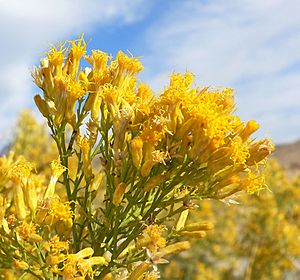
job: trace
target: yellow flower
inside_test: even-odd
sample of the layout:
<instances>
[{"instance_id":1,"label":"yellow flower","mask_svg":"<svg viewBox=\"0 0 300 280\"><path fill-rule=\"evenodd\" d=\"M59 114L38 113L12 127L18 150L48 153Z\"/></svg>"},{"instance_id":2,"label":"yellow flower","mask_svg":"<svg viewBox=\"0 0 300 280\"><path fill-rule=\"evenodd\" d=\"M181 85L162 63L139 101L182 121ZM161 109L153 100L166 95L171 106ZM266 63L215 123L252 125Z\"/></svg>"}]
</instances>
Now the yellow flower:
<instances>
[{"instance_id":1,"label":"yellow flower","mask_svg":"<svg viewBox=\"0 0 300 280\"><path fill-rule=\"evenodd\" d=\"M70 100L76 100L85 96L86 92L84 86L78 81L71 79L69 79L67 86L67 92L70 97Z\"/></svg>"},{"instance_id":2,"label":"yellow flower","mask_svg":"<svg viewBox=\"0 0 300 280\"><path fill-rule=\"evenodd\" d=\"M59 126L65 117L70 124L74 125L74 111L76 104L76 100L85 96L89 82L87 79L83 80L82 75L78 74L81 57L86 53L86 44L82 36L81 38L62 44L58 47L53 47L48 53L46 58L41 59L41 64L39 68L35 68L32 74L35 82L43 91L44 95L44 99L38 95L35 97L35 101L39 109L47 119L51 114L51 116L56 126Z\"/></svg>"},{"instance_id":3,"label":"yellow flower","mask_svg":"<svg viewBox=\"0 0 300 280\"><path fill-rule=\"evenodd\" d=\"M166 240L163 236L163 232L165 231L165 227L162 225L153 224L155 225L150 225L146 227L146 228L143 232L143 237L139 240L137 244L137 248L146 247L151 251L155 251L156 249L165 247L166 245Z\"/></svg>"},{"instance_id":4,"label":"yellow flower","mask_svg":"<svg viewBox=\"0 0 300 280\"><path fill-rule=\"evenodd\" d=\"M242 138L241 137L238 137L234 138L231 144L232 150L230 157L232 160L234 164L244 164L249 156L250 156L250 154L248 150L248 148L243 142Z\"/></svg>"},{"instance_id":5,"label":"yellow flower","mask_svg":"<svg viewBox=\"0 0 300 280\"><path fill-rule=\"evenodd\" d=\"M85 56L86 50L86 42L84 40L84 34L82 34L82 35L79 39L71 41L71 49L70 54L71 52L71 58L74 60L79 60L84 54Z\"/></svg>"},{"instance_id":6,"label":"yellow flower","mask_svg":"<svg viewBox=\"0 0 300 280\"><path fill-rule=\"evenodd\" d=\"M93 278L94 273L93 268L94 265L100 266L107 265L107 260L103 257L99 256L95 257L91 257L94 253L93 248L86 248L75 254L69 254L65 256L65 260L63 262L63 267L56 272L67 280L76 279L80 277L85 277L81 279L86 279L86 277Z\"/></svg>"},{"instance_id":7,"label":"yellow flower","mask_svg":"<svg viewBox=\"0 0 300 280\"><path fill-rule=\"evenodd\" d=\"M0 185L5 185L6 183L9 179L9 172L14 163L13 160L15 155L14 152L10 151L8 157L4 155L5 156L0 157Z\"/></svg>"},{"instance_id":8,"label":"yellow flower","mask_svg":"<svg viewBox=\"0 0 300 280\"><path fill-rule=\"evenodd\" d=\"M116 58L117 65L118 67L118 71L119 71L123 74L128 74L132 75L136 73L141 72L143 69L144 68L139 60L133 57L130 57L126 55L121 51L119 51Z\"/></svg>"},{"instance_id":9,"label":"yellow flower","mask_svg":"<svg viewBox=\"0 0 300 280\"><path fill-rule=\"evenodd\" d=\"M65 52L64 45L60 45L59 48L54 46L48 53L47 58L50 64L56 67L56 71L59 71L59 67L60 69L60 73L61 75L62 67L63 63L65 59ZM58 73L55 74L58 75Z\"/></svg>"},{"instance_id":10,"label":"yellow flower","mask_svg":"<svg viewBox=\"0 0 300 280\"><path fill-rule=\"evenodd\" d=\"M78 145L81 149L82 153L83 166L84 174L87 179L91 179L93 174L92 173L92 169L90 155L90 151L91 145L90 147L89 139L86 137L83 138L78 140Z\"/></svg>"},{"instance_id":11,"label":"yellow flower","mask_svg":"<svg viewBox=\"0 0 300 280\"><path fill-rule=\"evenodd\" d=\"M48 241L44 244L44 249L50 253L54 255L59 255L61 252L66 251L69 249L69 242L67 241L61 241L58 235L55 235Z\"/></svg>"},{"instance_id":12,"label":"yellow flower","mask_svg":"<svg viewBox=\"0 0 300 280\"><path fill-rule=\"evenodd\" d=\"M71 228L73 223L72 218L75 216L70 206L70 202L63 202L57 197L49 197L51 198L41 200L39 204L37 209L36 218L36 223L50 225L50 226L55 225L58 233L66 232Z\"/></svg>"},{"instance_id":13,"label":"yellow flower","mask_svg":"<svg viewBox=\"0 0 300 280\"><path fill-rule=\"evenodd\" d=\"M66 167L61 164L60 159L56 159L58 160L53 160L50 165L52 173L49 184L44 195L44 199L52 197L55 193L55 186L60 176L67 170Z\"/></svg>"},{"instance_id":14,"label":"yellow flower","mask_svg":"<svg viewBox=\"0 0 300 280\"><path fill-rule=\"evenodd\" d=\"M252 194L260 191L266 187L265 180L265 176L262 174L256 174L253 172L249 172L247 176L242 182L242 186L248 193Z\"/></svg>"},{"instance_id":15,"label":"yellow flower","mask_svg":"<svg viewBox=\"0 0 300 280\"><path fill-rule=\"evenodd\" d=\"M16 228L16 232L18 233L19 238L20 238L25 241L34 242L39 242L43 239L42 238L38 233L37 235L36 225L32 223L22 222L23 223Z\"/></svg>"},{"instance_id":16,"label":"yellow flower","mask_svg":"<svg viewBox=\"0 0 300 280\"><path fill-rule=\"evenodd\" d=\"M92 50L92 55L88 56L85 56L85 58L92 66L95 71L100 71L106 67L109 56L107 55L108 54L99 50Z\"/></svg>"},{"instance_id":17,"label":"yellow flower","mask_svg":"<svg viewBox=\"0 0 300 280\"><path fill-rule=\"evenodd\" d=\"M29 268L29 264L26 262L22 260L15 260L12 265L13 265L13 267L17 270L27 270Z\"/></svg>"},{"instance_id":18,"label":"yellow flower","mask_svg":"<svg viewBox=\"0 0 300 280\"><path fill-rule=\"evenodd\" d=\"M75 78L79 68L80 63L80 59L85 55L86 51L86 42L84 41L83 34L80 39L70 41L71 45L71 48L69 54L67 58L67 62L65 66L65 70L66 69L68 74L73 78Z\"/></svg>"},{"instance_id":19,"label":"yellow flower","mask_svg":"<svg viewBox=\"0 0 300 280\"><path fill-rule=\"evenodd\" d=\"M9 176L12 181L16 184L22 184L24 187L27 183L27 180L33 168L33 164L24 160L23 158L19 158L21 159L15 163L12 167L9 172Z\"/></svg>"},{"instance_id":20,"label":"yellow flower","mask_svg":"<svg viewBox=\"0 0 300 280\"><path fill-rule=\"evenodd\" d=\"M33 166L32 164L26 161L22 158L20 158L12 167L9 172L9 178L13 181L15 185L13 190L14 200L14 204L17 218L21 220L25 219L27 215L27 209L25 203L24 191L27 187L27 182Z\"/></svg>"}]
</instances>

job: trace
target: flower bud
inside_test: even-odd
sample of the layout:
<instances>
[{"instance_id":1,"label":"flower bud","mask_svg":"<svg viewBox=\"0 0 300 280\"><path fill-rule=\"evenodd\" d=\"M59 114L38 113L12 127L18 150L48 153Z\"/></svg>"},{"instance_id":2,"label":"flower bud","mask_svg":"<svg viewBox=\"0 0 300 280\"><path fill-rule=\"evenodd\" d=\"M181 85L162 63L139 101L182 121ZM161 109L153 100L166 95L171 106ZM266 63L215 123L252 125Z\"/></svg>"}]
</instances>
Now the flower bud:
<instances>
[{"instance_id":1,"label":"flower bud","mask_svg":"<svg viewBox=\"0 0 300 280\"><path fill-rule=\"evenodd\" d=\"M46 58L42 58L40 61L41 67L44 68L48 68L49 66L49 60Z\"/></svg>"},{"instance_id":2,"label":"flower bud","mask_svg":"<svg viewBox=\"0 0 300 280\"><path fill-rule=\"evenodd\" d=\"M46 259L46 264L49 265L56 265L60 263L66 259L66 256L64 254L61 254L57 255L48 255Z\"/></svg>"},{"instance_id":3,"label":"flower bud","mask_svg":"<svg viewBox=\"0 0 300 280\"><path fill-rule=\"evenodd\" d=\"M25 190L26 203L28 207L31 211L32 214L34 214L37 208L37 205L38 199L36 191L36 187L33 181L29 179L26 187Z\"/></svg>"},{"instance_id":4,"label":"flower bud","mask_svg":"<svg viewBox=\"0 0 300 280\"><path fill-rule=\"evenodd\" d=\"M253 165L260 162L261 161L266 157L272 153L274 151L275 147L270 138L265 138L267 139L263 139L251 145L249 149L250 156L247 160L246 163L249 165Z\"/></svg>"},{"instance_id":5,"label":"flower bud","mask_svg":"<svg viewBox=\"0 0 300 280\"><path fill-rule=\"evenodd\" d=\"M131 253L132 252L136 250L137 249L136 245L131 245L127 247L126 247L118 257L118 259L121 259L125 257Z\"/></svg>"},{"instance_id":6,"label":"flower bud","mask_svg":"<svg viewBox=\"0 0 300 280\"><path fill-rule=\"evenodd\" d=\"M113 277L112 273L110 273L106 274L103 278L103 280L109 280L113 279Z\"/></svg>"},{"instance_id":7,"label":"flower bud","mask_svg":"<svg viewBox=\"0 0 300 280\"><path fill-rule=\"evenodd\" d=\"M129 280L135 280L139 279L139 277L143 276L144 273L148 270L149 266L149 264L145 262L140 263L134 270L133 270L128 279Z\"/></svg>"},{"instance_id":8,"label":"flower bud","mask_svg":"<svg viewBox=\"0 0 300 280\"><path fill-rule=\"evenodd\" d=\"M159 175L152 177L147 181L143 187L143 190L147 192L151 191L151 190L157 186L158 186L167 178L166 174L164 175Z\"/></svg>"},{"instance_id":9,"label":"flower bud","mask_svg":"<svg viewBox=\"0 0 300 280\"><path fill-rule=\"evenodd\" d=\"M32 234L28 237L30 241L35 242L40 242L44 239L38 234L34 233Z\"/></svg>"},{"instance_id":10,"label":"flower bud","mask_svg":"<svg viewBox=\"0 0 300 280\"><path fill-rule=\"evenodd\" d=\"M56 183L61 175L67 170L65 166L64 166L60 163L60 159L56 160L53 160L50 165L52 173L49 184L45 192L44 197L45 199L53 196L55 192L55 187Z\"/></svg>"},{"instance_id":11,"label":"flower bud","mask_svg":"<svg viewBox=\"0 0 300 280\"><path fill-rule=\"evenodd\" d=\"M92 104L91 112L91 116L92 120L97 121L98 121L100 112L100 108L102 100L99 95L100 94L96 93L94 98L94 102Z\"/></svg>"},{"instance_id":12,"label":"flower bud","mask_svg":"<svg viewBox=\"0 0 300 280\"><path fill-rule=\"evenodd\" d=\"M180 231L185 225L189 212L189 209L185 209L187 210L182 211L176 225L176 231Z\"/></svg>"},{"instance_id":13,"label":"flower bud","mask_svg":"<svg viewBox=\"0 0 300 280\"><path fill-rule=\"evenodd\" d=\"M202 238L206 236L206 232L204 231L182 231L179 233L182 237L183 236L191 238Z\"/></svg>"},{"instance_id":14,"label":"flower bud","mask_svg":"<svg viewBox=\"0 0 300 280\"><path fill-rule=\"evenodd\" d=\"M40 95L35 95L34 98L35 103L42 115L47 118L49 115L48 107L46 103L41 97Z\"/></svg>"},{"instance_id":15,"label":"flower bud","mask_svg":"<svg viewBox=\"0 0 300 280\"><path fill-rule=\"evenodd\" d=\"M248 121L245 127L242 132L241 132L239 136L240 136L243 141L246 141L249 137L252 134L257 130L259 129L259 125L255 120L251 120L249 121Z\"/></svg>"},{"instance_id":16,"label":"flower bud","mask_svg":"<svg viewBox=\"0 0 300 280\"><path fill-rule=\"evenodd\" d=\"M186 122L184 122L176 133L175 136L176 139L184 139L189 133L193 125L194 125L195 121L193 118L189 118Z\"/></svg>"},{"instance_id":17,"label":"flower bud","mask_svg":"<svg viewBox=\"0 0 300 280\"><path fill-rule=\"evenodd\" d=\"M212 223L208 222L203 223L197 222L199 223L192 223L188 225L187 224L184 228L185 231L203 231L210 230L214 228L214 225Z\"/></svg>"},{"instance_id":18,"label":"flower bud","mask_svg":"<svg viewBox=\"0 0 300 280\"><path fill-rule=\"evenodd\" d=\"M92 257L86 260L87 263L91 266L97 265L101 266L106 265L108 264L106 258L105 258L101 256L95 256L97 257Z\"/></svg>"},{"instance_id":19,"label":"flower bud","mask_svg":"<svg viewBox=\"0 0 300 280\"><path fill-rule=\"evenodd\" d=\"M126 184L122 182L122 183L119 184L116 188L113 196L113 200L112 201L115 206L118 206L121 202L123 198L126 188Z\"/></svg>"},{"instance_id":20,"label":"flower bud","mask_svg":"<svg viewBox=\"0 0 300 280\"><path fill-rule=\"evenodd\" d=\"M14 261L13 265L16 270L27 270L29 267L28 263L24 262L26 261L19 260L15 260L15 263Z\"/></svg>"},{"instance_id":21,"label":"flower bud","mask_svg":"<svg viewBox=\"0 0 300 280\"><path fill-rule=\"evenodd\" d=\"M24 194L22 189L20 185L16 185L14 189L14 201L16 209L16 215L19 220L25 220L27 214L26 212L26 208L24 200Z\"/></svg>"},{"instance_id":22,"label":"flower bud","mask_svg":"<svg viewBox=\"0 0 300 280\"><path fill-rule=\"evenodd\" d=\"M141 165L143 157L143 142L141 138L139 137L135 137L135 138L131 140L130 144L130 148L133 162L134 166L138 169L142 166Z\"/></svg>"},{"instance_id":23,"label":"flower bud","mask_svg":"<svg viewBox=\"0 0 300 280\"><path fill-rule=\"evenodd\" d=\"M168 246L162 249L160 253L162 257L165 256L178 253L182 251L186 250L190 248L190 243L187 241L181 241L183 242L178 242Z\"/></svg>"},{"instance_id":24,"label":"flower bud","mask_svg":"<svg viewBox=\"0 0 300 280\"><path fill-rule=\"evenodd\" d=\"M233 176L223 178L220 176L222 179L215 184L214 185L212 189L213 190L219 190L227 186L235 184L239 184L241 179L239 178L241 177L236 174L235 175L231 175Z\"/></svg>"},{"instance_id":25,"label":"flower bud","mask_svg":"<svg viewBox=\"0 0 300 280\"><path fill-rule=\"evenodd\" d=\"M141 169L141 173L142 177L147 177L150 173L152 168L155 164L156 163L152 160L154 159L150 159L148 160L142 165Z\"/></svg>"},{"instance_id":26,"label":"flower bud","mask_svg":"<svg viewBox=\"0 0 300 280\"><path fill-rule=\"evenodd\" d=\"M93 176L91 163L90 152L91 148L90 146L89 139L85 137L84 138L80 140L78 144L81 149L82 153L83 167L84 174L86 179L90 180Z\"/></svg>"},{"instance_id":27,"label":"flower bud","mask_svg":"<svg viewBox=\"0 0 300 280\"><path fill-rule=\"evenodd\" d=\"M99 171L101 172L97 173L91 182L90 190L93 191L97 191L97 194L99 189L99 192L104 190L106 183L107 180L106 175L104 171Z\"/></svg>"},{"instance_id":28,"label":"flower bud","mask_svg":"<svg viewBox=\"0 0 300 280\"><path fill-rule=\"evenodd\" d=\"M94 254L94 250L92 248L88 247L89 248L85 248L75 254L78 258L83 258L90 257Z\"/></svg>"}]
</instances>

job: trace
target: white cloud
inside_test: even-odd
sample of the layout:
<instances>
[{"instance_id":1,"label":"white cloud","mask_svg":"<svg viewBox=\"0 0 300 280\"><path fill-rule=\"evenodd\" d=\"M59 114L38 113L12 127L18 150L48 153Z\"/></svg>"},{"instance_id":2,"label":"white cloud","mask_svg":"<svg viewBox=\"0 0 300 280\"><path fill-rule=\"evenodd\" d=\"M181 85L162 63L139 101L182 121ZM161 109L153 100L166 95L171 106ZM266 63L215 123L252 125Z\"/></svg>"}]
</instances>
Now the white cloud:
<instances>
[{"instance_id":1,"label":"white cloud","mask_svg":"<svg viewBox=\"0 0 300 280\"><path fill-rule=\"evenodd\" d=\"M114 0L107 1L101 0L26 0L22 1L16 0L0 0L0 31L1 35L0 54L1 67L0 70L0 143L2 137L6 139L16 114L21 108L32 106L32 98L33 94L31 84L30 70L31 66L42 53L48 48L50 44L58 40L62 40L71 35L76 34L80 35L84 31L90 31L98 25L119 25L137 20L141 18L146 10L146 7L142 0L124 0L120 1Z\"/></svg>"},{"instance_id":2,"label":"white cloud","mask_svg":"<svg viewBox=\"0 0 300 280\"><path fill-rule=\"evenodd\" d=\"M187 68L197 74L197 83L203 85L213 85L234 87L237 91L238 112L244 119L255 118L262 123L261 134L273 137L276 142L291 141L300 137L300 54L299 50L300 40L300 18L298 14L300 7L300 1L292 0L288 3L283 0L270 0L266 1L254 0L217 0L215 1L179 1L150 28L147 33L147 51L144 56L144 62L152 71L145 72L144 76L159 88L166 83L166 73L173 71L183 71ZM281 115L285 120L280 121Z\"/></svg>"},{"instance_id":3,"label":"white cloud","mask_svg":"<svg viewBox=\"0 0 300 280\"><path fill-rule=\"evenodd\" d=\"M172 6L164 11L160 10L155 16L144 38L134 38L144 48L138 51L144 55L145 72L143 76L157 89L167 82L167 74L173 71L183 71L187 68L197 74L197 83L201 85L216 85L234 87L237 91L238 113L245 119L255 118L262 124L261 135L274 137L276 142L290 141L300 137L300 54L299 50L300 40L300 18L298 14L300 2L296 0L290 0L288 4L283 0L218 0L206 1L186 0L184 1L174 1ZM0 31L1 35L0 54L1 67L0 72L0 140L6 137L18 110L24 107L33 107L30 71L31 66L53 42L85 31L90 32L100 25L120 25L136 21L143 17L147 9L146 1L140 0L105 0L23 0L0 0ZM146 38L144 45L140 42Z\"/></svg>"}]
</instances>

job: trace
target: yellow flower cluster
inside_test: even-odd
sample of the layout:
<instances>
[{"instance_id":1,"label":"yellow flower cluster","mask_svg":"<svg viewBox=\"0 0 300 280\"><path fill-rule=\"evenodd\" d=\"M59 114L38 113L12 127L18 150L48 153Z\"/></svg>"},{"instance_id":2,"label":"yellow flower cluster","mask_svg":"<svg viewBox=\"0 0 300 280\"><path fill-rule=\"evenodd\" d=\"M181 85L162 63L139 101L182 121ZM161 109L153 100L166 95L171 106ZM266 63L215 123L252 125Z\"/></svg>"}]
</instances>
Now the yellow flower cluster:
<instances>
[{"instance_id":1,"label":"yellow flower cluster","mask_svg":"<svg viewBox=\"0 0 300 280\"><path fill-rule=\"evenodd\" d=\"M52 120L58 126L64 121L68 122L74 126L76 100L88 96L83 108L86 112L91 111L91 122L98 122L100 116L102 121L109 125L113 133L111 140L114 154L120 155L127 147L125 143L129 143L133 164L139 169L142 176L147 177L155 166L187 157L194 164L192 178L196 171L199 175L188 184L198 185L200 175L210 179L209 185L204 188L204 195L219 198L227 197L232 192L241 190L241 186L251 193L262 188L264 184L257 180L259 173L255 167L275 148L268 138L254 143L249 137L260 127L254 120L243 124L238 117L231 115L235 108L232 90L227 88L214 90L207 88L192 87L194 76L188 72L184 75L173 74L169 85L160 96L155 97L145 84L137 84L136 74L140 72L143 68L140 62L135 58L127 56L119 51L115 60L101 51L92 51L92 55L84 57L93 68L86 68L84 72L79 69L79 60L85 54L86 45L82 37L80 39L50 50L48 56L42 60L40 67L35 69L34 75L35 81L44 91L44 99L36 97L37 104L43 114ZM83 155L85 170L91 176L87 161L89 160L87 154L89 149L83 148ZM223 183L229 181L228 174L239 176L229 189Z\"/></svg>"},{"instance_id":2,"label":"yellow flower cluster","mask_svg":"<svg viewBox=\"0 0 300 280\"><path fill-rule=\"evenodd\" d=\"M72 227L72 223L73 223L72 219L74 215L69 202L63 202L58 198L50 198L41 200L36 212L36 219L39 224L43 224L52 226L54 224L58 232L63 233Z\"/></svg>"},{"instance_id":3,"label":"yellow flower cluster","mask_svg":"<svg viewBox=\"0 0 300 280\"><path fill-rule=\"evenodd\" d=\"M70 280L72 279L83 280L88 278L93 279L94 272L92 267L96 265L100 266L107 265L107 260L103 257L91 257L94 253L93 248L86 248L75 254L60 255L60 259L59 257L58 262L54 267L53 270L59 275L63 276L63 279ZM57 264L63 262L62 268L58 268Z\"/></svg>"},{"instance_id":4,"label":"yellow flower cluster","mask_svg":"<svg viewBox=\"0 0 300 280\"><path fill-rule=\"evenodd\" d=\"M21 156L20 139L32 147L32 141L27 141L24 132L20 133L14 145L18 152L16 157L12 154L0 159L0 260L3 253L8 260L2 268L7 269L13 263L20 273L43 279L159 279L158 265L168 261L163 258L190 249L189 239L204 238L213 225L204 222L186 223L189 213L196 210L200 200L213 198L220 200L230 199L237 192L255 193L265 187L264 177L261 173L266 157L275 149L270 139L255 141L250 136L260 127L255 121L243 122L234 114L235 106L232 89L224 88L215 89L194 86L194 75L189 72L182 74L173 73L169 83L159 95L154 94L148 85L139 81L137 76L144 68L137 58L119 51L115 58L99 50L92 50L91 54L87 56L87 46L83 36L76 40L68 41L50 49L33 72L34 81L43 92L33 98L39 110L46 119L57 151L47 163L47 167L34 166ZM33 131L40 131L32 120L29 125ZM82 59L91 66L82 69ZM49 137L41 137L47 143ZM39 161L36 152L34 158Z\"/></svg>"}]
</instances>

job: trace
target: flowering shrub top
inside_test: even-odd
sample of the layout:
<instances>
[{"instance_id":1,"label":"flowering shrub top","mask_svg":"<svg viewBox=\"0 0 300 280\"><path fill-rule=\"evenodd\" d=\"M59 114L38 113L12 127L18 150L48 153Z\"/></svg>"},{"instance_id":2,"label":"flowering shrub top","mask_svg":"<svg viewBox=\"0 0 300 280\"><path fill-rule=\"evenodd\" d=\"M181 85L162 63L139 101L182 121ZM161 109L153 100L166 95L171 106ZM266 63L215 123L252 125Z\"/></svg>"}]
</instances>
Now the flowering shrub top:
<instances>
[{"instance_id":1,"label":"flowering shrub top","mask_svg":"<svg viewBox=\"0 0 300 280\"><path fill-rule=\"evenodd\" d=\"M144 68L139 60L120 51L115 59L100 50L93 50L91 55L86 55L86 42L81 38L52 48L33 73L34 80L43 93L35 96L35 103L47 122L57 146L59 158L51 163L51 176L47 185L37 188L33 176L33 166L23 158L3 158L1 162L1 187L7 195L2 197L1 215L2 219L1 255L7 257L15 244L19 244L19 254L13 254L8 260L20 269L40 279L51 279L55 277L67 279L126 279L156 279L159 275L157 264L166 262L165 257L189 249L188 239L204 237L206 231L212 228L212 224L199 221L191 225L185 223L190 210L197 208L197 202L202 199L228 199L234 194L241 191L253 193L266 187L261 172L265 157L273 151L273 144L268 138L254 142L250 135L259 128L255 121L243 122L233 114L235 107L232 90L227 88L214 90L194 86L192 73L172 74L170 83L160 95L155 95L147 85L138 81L137 75ZM80 69L80 63L83 58L90 64L91 68Z\"/></svg>"}]
</instances>

